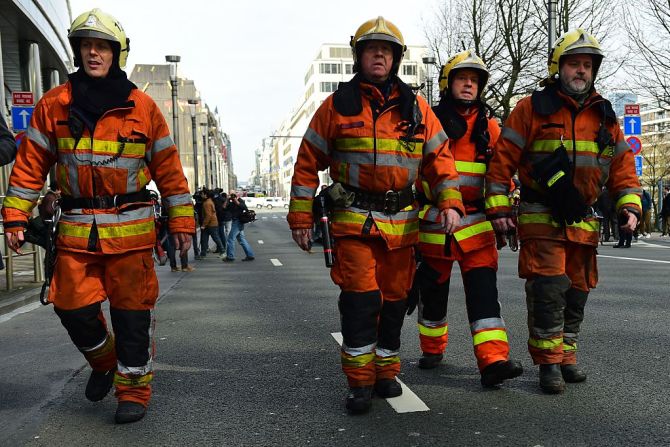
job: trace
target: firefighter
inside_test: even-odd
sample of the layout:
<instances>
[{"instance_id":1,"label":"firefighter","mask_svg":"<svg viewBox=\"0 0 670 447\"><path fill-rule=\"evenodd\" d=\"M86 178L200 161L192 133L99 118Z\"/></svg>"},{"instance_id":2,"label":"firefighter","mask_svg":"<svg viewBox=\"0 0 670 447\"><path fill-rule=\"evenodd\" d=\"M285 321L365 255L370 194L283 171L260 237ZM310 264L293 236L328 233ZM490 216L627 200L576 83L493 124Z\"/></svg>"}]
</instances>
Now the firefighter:
<instances>
[{"instance_id":1,"label":"firefighter","mask_svg":"<svg viewBox=\"0 0 670 447\"><path fill-rule=\"evenodd\" d=\"M449 148L454 158L459 177L459 185L466 213L452 237L439 230L442 223L437 209L430 202L423 207L420 221L419 248L423 260L418 269L417 278L420 295L418 318L419 335L422 354L418 366L423 369L436 368L441 361L448 341L447 307L452 266L455 260L459 263L465 291L467 312L482 385L488 387L499 385L505 380L519 376L523 370L520 363L509 359L509 345L504 321L501 316L496 283L498 256L494 231L484 212L484 177L501 129L481 97L489 77L487 66L471 49L451 56L442 68L439 80L441 100L433 109L449 138ZM416 187L432 202L431 190L420 183Z\"/></svg>"},{"instance_id":2,"label":"firefighter","mask_svg":"<svg viewBox=\"0 0 670 447\"><path fill-rule=\"evenodd\" d=\"M93 369L84 394L91 401L102 400L114 384L118 401L115 423L135 422L143 417L151 395L154 319L154 307L159 292L151 251L155 241L154 215L147 183L154 180L168 208L170 232L184 255L189 249L194 228L192 203L177 151L164 118L153 100L128 80L124 71L129 49L129 41L119 21L97 8L79 15L72 23L68 36L78 70L70 75L68 82L47 92L37 104L28 129L19 149L11 175L2 213L9 246L19 253L27 222L51 167L55 165L56 181L62 194L61 205L63 212L56 237L57 255L55 270L49 292L49 299L72 340ZM113 332L109 330L101 309L101 302L108 298Z\"/></svg>"},{"instance_id":3,"label":"firefighter","mask_svg":"<svg viewBox=\"0 0 670 447\"><path fill-rule=\"evenodd\" d=\"M587 375L577 363L577 342L589 291L597 285L596 248L599 241L599 223L592 207L604 185L611 192L622 229L629 232L634 231L641 212L641 189L635 173L633 155L625 141L610 103L596 92L594 85L604 55L597 40L581 28L562 35L551 51L548 63L549 76L541 83L545 86L519 102L505 123L486 177L486 212L497 232L504 233L513 227L508 196L509 179L518 170L521 183L521 201L518 220L521 248L519 262L519 276L525 280L529 333L528 348L534 364L539 364L540 389L549 394L562 393L566 383L583 382Z\"/></svg>"},{"instance_id":4,"label":"firefighter","mask_svg":"<svg viewBox=\"0 0 670 447\"><path fill-rule=\"evenodd\" d=\"M309 250L313 223L312 204L319 182L318 172L328 169L334 184L326 190L330 203L335 262L330 277L340 287L339 304L343 339L341 363L349 385L346 407L351 414L366 412L370 407L372 391L382 398L395 397L403 392L395 378L400 370L400 333L406 309L406 299L415 268L414 246L418 241L418 206L411 187L421 174L435 198L446 232L452 232L464 212L453 159L447 149L447 137L429 105L396 76L406 48L402 35L396 26L380 16L361 25L351 39L355 75L351 81L340 84L337 91L322 103L311 122L300 146L293 176L288 220L294 241L304 250Z\"/></svg>"}]
</instances>

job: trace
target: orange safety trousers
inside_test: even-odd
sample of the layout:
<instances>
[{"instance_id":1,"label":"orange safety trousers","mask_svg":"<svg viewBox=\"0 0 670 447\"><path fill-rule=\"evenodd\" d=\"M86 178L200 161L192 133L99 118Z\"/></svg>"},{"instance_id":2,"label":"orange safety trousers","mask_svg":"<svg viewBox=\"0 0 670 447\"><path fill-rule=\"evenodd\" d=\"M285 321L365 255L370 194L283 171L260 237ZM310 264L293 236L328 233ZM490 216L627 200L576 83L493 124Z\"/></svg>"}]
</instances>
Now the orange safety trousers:
<instances>
[{"instance_id":1,"label":"orange safety trousers","mask_svg":"<svg viewBox=\"0 0 670 447\"><path fill-rule=\"evenodd\" d=\"M158 296L158 285L151 248L119 254L99 254L62 251L57 252L55 269L49 292L49 298L73 342L82 353L94 371L108 371L116 368L114 380L117 398L121 401L132 401L147 406L151 395L152 365L154 350L153 338L154 326L153 310ZM108 298L110 303L110 313L114 335L108 330L105 318L101 310L101 303Z\"/></svg>"},{"instance_id":2,"label":"orange safety trousers","mask_svg":"<svg viewBox=\"0 0 670 447\"><path fill-rule=\"evenodd\" d=\"M372 386L379 379L394 379L400 371L400 334L406 310L406 298L411 285L415 269L414 248L410 246L391 250L374 226L369 237L346 237L336 238L334 246L335 262L331 272L331 278L341 289L338 305L340 311L343 341L341 352L342 369L346 376L350 387Z\"/></svg>"},{"instance_id":3,"label":"orange safety trousers","mask_svg":"<svg viewBox=\"0 0 670 447\"><path fill-rule=\"evenodd\" d=\"M420 344L422 352L428 354L443 354L448 343L448 328L447 311L450 279L453 263L457 261L460 267L466 298L466 305L472 338L474 352L480 371L495 362L509 359L509 348L505 324L500 314L500 307L496 282L496 274L498 262L498 253L494 245L488 245L465 253L456 242L452 240L451 247L452 257L425 257L419 269L417 280L420 284L421 300L419 304L418 321Z\"/></svg>"}]
</instances>

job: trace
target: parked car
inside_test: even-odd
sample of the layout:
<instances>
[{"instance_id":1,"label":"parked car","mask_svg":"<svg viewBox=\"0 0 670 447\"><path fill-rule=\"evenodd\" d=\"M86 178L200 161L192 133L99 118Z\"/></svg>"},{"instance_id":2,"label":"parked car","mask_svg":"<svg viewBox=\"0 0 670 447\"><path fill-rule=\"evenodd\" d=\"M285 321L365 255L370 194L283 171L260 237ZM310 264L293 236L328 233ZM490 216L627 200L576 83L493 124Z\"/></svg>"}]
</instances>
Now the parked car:
<instances>
[{"instance_id":1,"label":"parked car","mask_svg":"<svg viewBox=\"0 0 670 447\"><path fill-rule=\"evenodd\" d=\"M264 207L269 209L278 208L282 208L289 209L289 203L281 197L265 197L263 199L262 206L258 205L258 208Z\"/></svg>"}]
</instances>

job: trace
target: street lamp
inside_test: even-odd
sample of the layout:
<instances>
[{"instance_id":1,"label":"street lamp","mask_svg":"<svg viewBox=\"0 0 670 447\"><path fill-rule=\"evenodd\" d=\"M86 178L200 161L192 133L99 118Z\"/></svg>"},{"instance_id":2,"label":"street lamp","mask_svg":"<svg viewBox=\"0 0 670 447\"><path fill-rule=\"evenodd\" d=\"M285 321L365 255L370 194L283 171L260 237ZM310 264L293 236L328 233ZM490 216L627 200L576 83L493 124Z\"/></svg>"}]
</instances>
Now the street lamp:
<instances>
[{"instance_id":1,"label":"street lamp","mask_svg":"<svg viewBox=\"0 0 670 447\"><path fill-rule=\"evenodd\" d=\"M436 58L431 56L427 56L422 58L422 62L426 65L426 81L427 97L428 103L432 108L433 102L433 93L432 89L433 81L433 75L432 70L436 62Z\"/></svg>"},{"instance_id":2,"label":"street lamp","mask_svg":"<svg viewBox=\"0 0 670 447\"><path fill-rule=\"evenodd\" d=\"M177 63L180 62L180 56L176 55L166 55L165 58L170 65L170 79L172 94L173 135L175 144L179 146L179 134L178 111L178 93L177 70Z\"/></svg>"},{"instance_id":3,"label":"street lamp","mask_svg":"<svg viewBox=\"0 0 670 447\"><path fill-rule=\"evenodd\" d=\"M188 102L191 116L192 124L192 130L193 152L194 178L194 184L195 192L197 192L199 187L198 182L198 174L197 151L196 121L196 106L201 102L197 99L189 99Z\"/></svg>"},{"instance_id":4,"label":"street lamp","mask_svg":"<svg viewBox=\"0 0 670 447\"><path fill-rule=\"evenodd\" d=\"M209 129L208 120L208 116L206 116L206 122L200 124L203 128L203 132L202 136L204 156L204 175L205 183L209 183L209 188L212 188L214 186L211 180L208 175L209 166L208 163L209 158L208 153L209 148L208 141Z\"/></svg>"}]
</instances>

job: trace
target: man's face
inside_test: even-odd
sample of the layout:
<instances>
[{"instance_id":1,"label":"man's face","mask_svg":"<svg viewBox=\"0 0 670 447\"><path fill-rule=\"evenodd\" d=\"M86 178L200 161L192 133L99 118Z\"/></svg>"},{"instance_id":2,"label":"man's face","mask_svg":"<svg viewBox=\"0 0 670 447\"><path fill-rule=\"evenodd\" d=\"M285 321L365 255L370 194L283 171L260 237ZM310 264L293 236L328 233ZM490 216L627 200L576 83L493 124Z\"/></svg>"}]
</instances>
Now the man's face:
<instances>
[{"instance_id":1,"label":"man's face","mask_svg":"<svg viewBox=\"0 0 670 447\"><path fill-rule=\"evenodd\" d=\"M87 75L94 78L105 78L109 72L113 59L113 53L111 43L107 40L96 38L81 38L80 50L81 58L84 69Z\"/></svg>"},{"instance_id":2,"label":"man's face","mask_svg":"<svg viewBox=\"0 0 670 447\"><path fill-rule=\"evenodd\" d=\"M562 59L559 74L560 80L564 85L569 87L572 91L583 94L589 91L592 85L593 75L593 58L589 55L583 54L567 55Z\"/></svg>"},{"instance_id":3,"label":"man's face","mask_svg":"<svg viewBox=\"0 0 670 447\"><path fill-rule=\"evenodd\" d=\"M376 40L372 40L366 43L361 55L361 70L364 77L369 80L375 82L383 82L387 80L390 74L393 64L393 51L392 44L388 42Z\"/></svg>"},{"instance_id":4,"label":"man's face","mask_svg":"<svg viewBox=\"0 0 670 447\"><path fill-rule=\"evenodd\" d=\"M475 70L465 68L467 69L460 69L455 72L452 77L451 90L454 99L468 101L472 101L476 99L479 91L479 73Z\"/></svg>"}]
</instances>

